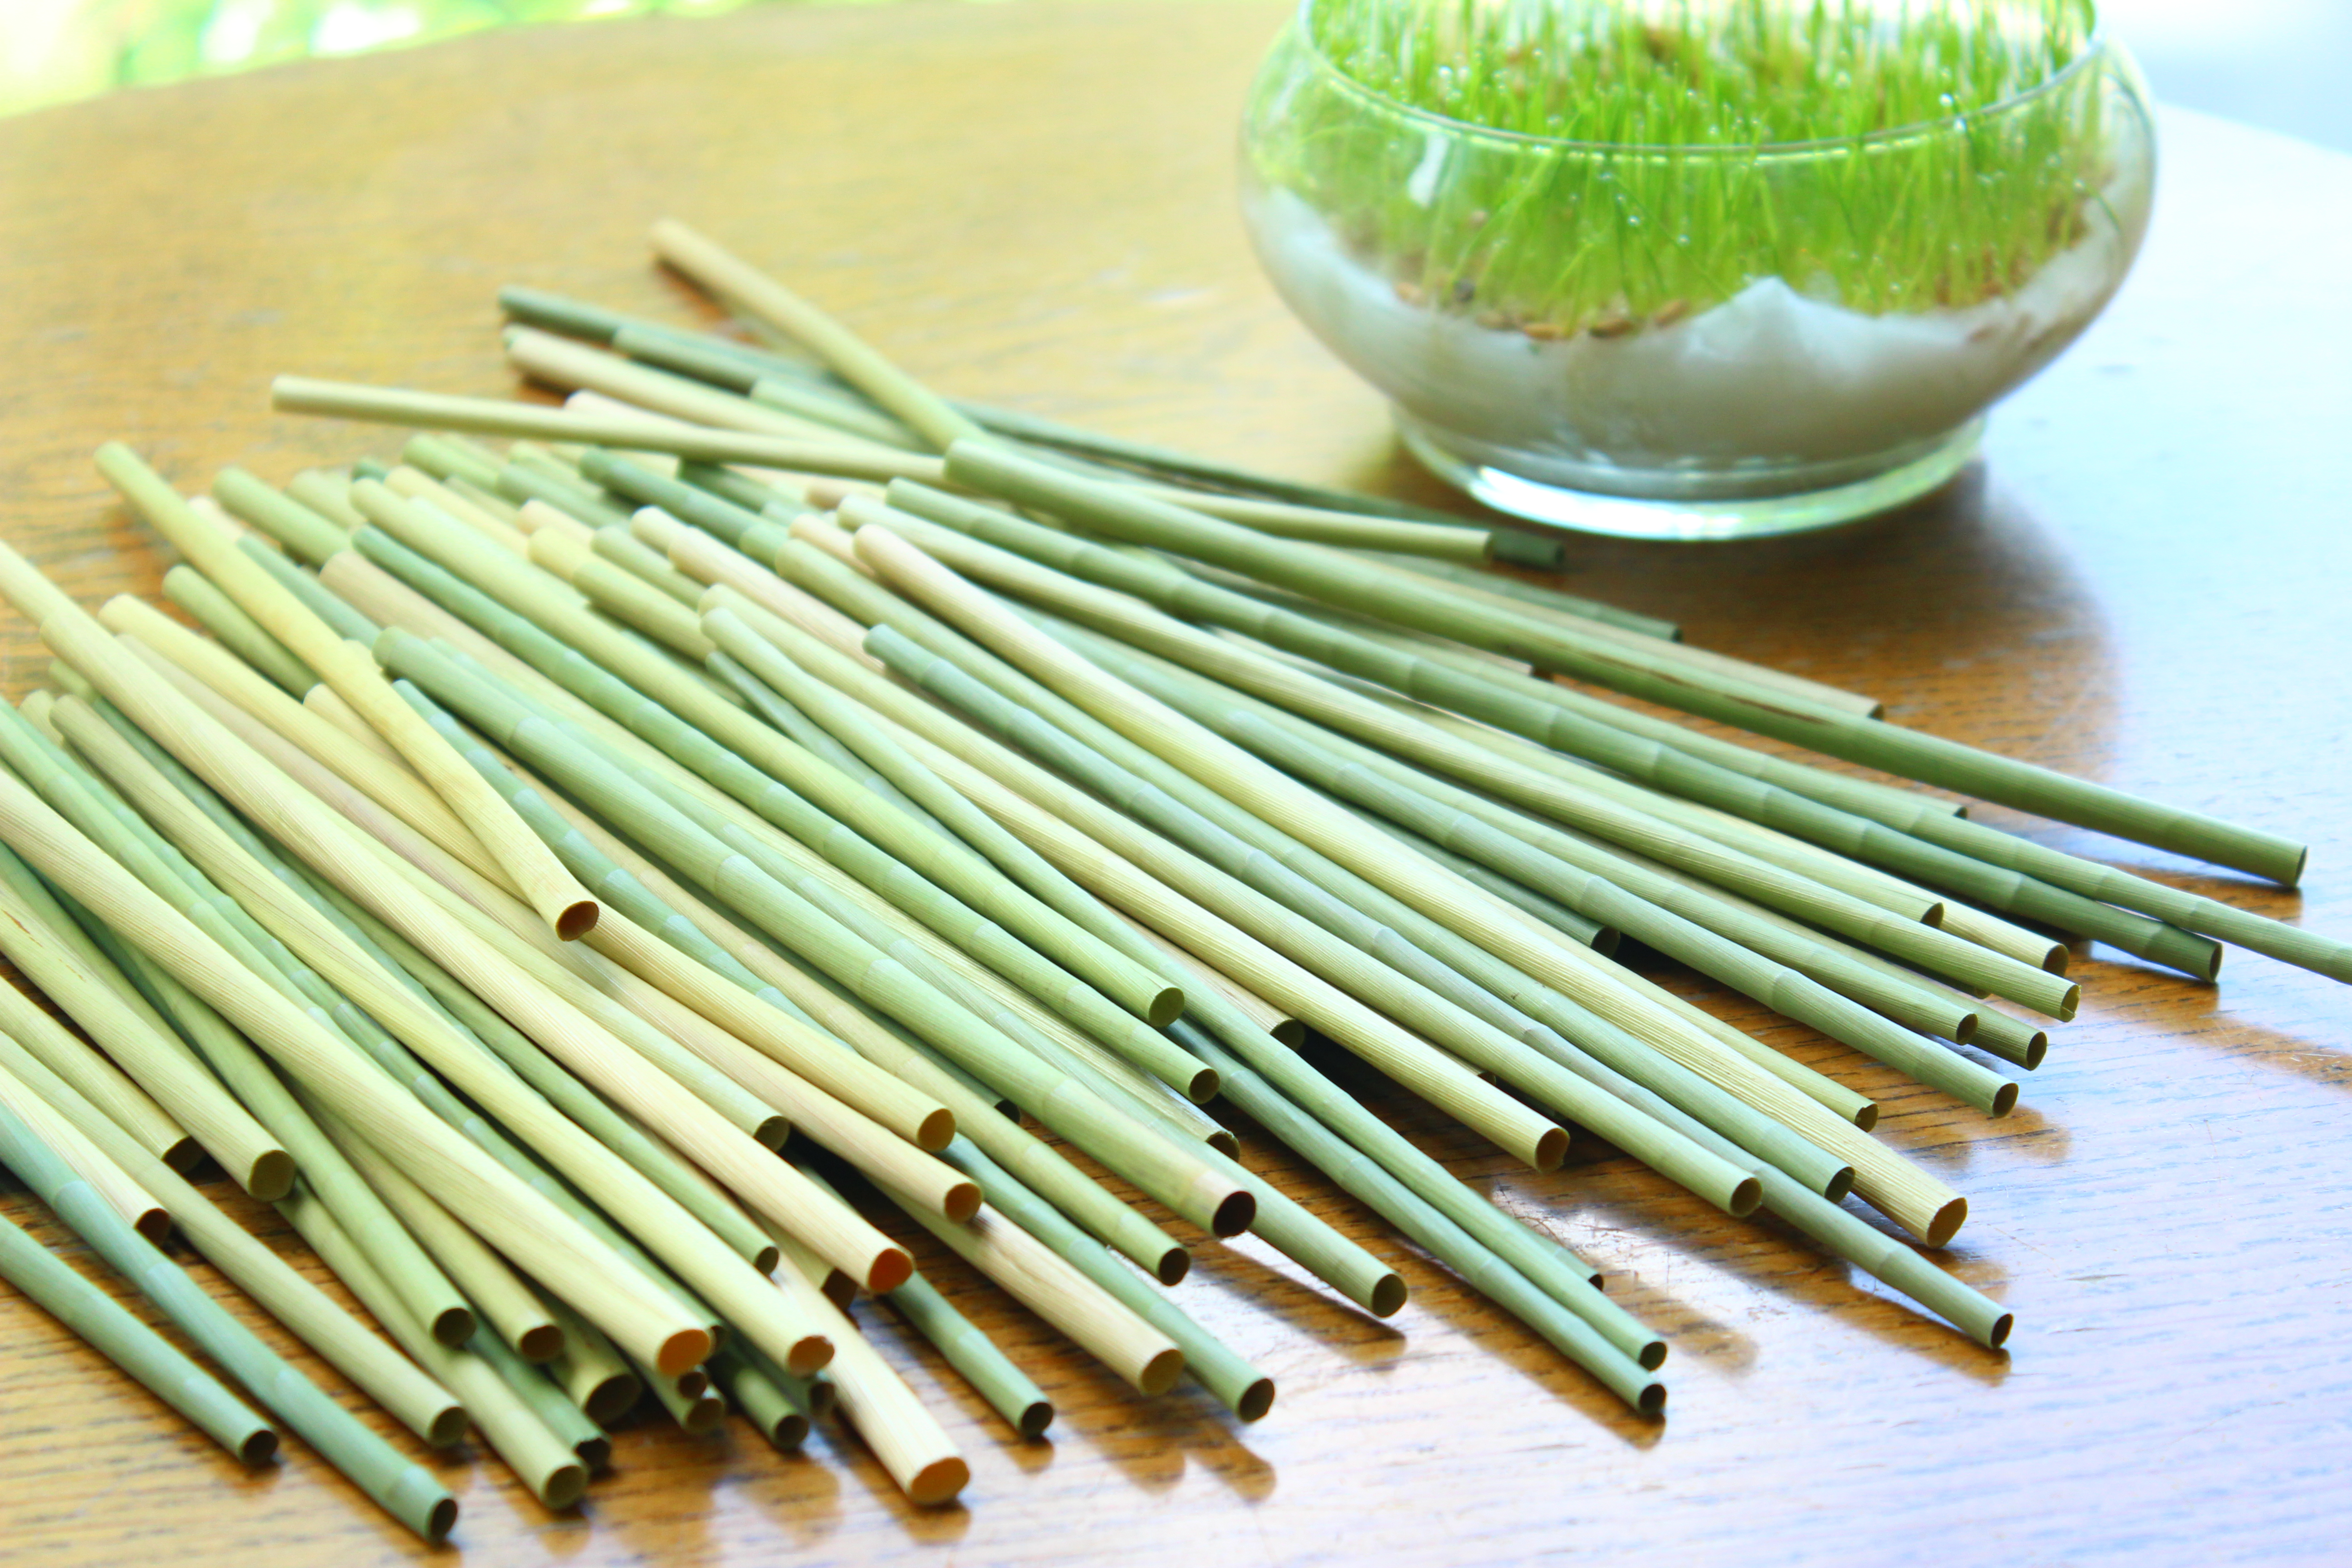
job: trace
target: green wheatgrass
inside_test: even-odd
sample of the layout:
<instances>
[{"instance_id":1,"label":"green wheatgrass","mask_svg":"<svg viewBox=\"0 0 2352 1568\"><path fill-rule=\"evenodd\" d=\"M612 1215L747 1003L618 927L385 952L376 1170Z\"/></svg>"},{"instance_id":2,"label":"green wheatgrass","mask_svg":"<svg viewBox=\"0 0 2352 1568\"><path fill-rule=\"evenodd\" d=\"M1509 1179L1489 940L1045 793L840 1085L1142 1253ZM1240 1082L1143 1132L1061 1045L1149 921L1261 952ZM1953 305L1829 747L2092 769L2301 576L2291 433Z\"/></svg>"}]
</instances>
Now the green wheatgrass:
<instances>
[{"instance_id":1,"label":"green wheatgrass","mask_svg":"<svg viewBox=\"0 0 2352 1568\"><path fill-rule=\"evenodd\" d=\"M1344 245L1409 299L1537 337L1616 334L1706 310L1767 277L1871 316L1967 305L2011 292L2084 236L2111 174L2099 74L2071 68L2094 51L2090 0L1628 0L1616 4L1486 5L1465 0L1308 0L1292 39L1293 69L1270 68L1249 111L1257 184L1293 193L1325 218ZM1438 178L1413 180L1433 127L1456 140Z\"/></svg>"}]
</instances>

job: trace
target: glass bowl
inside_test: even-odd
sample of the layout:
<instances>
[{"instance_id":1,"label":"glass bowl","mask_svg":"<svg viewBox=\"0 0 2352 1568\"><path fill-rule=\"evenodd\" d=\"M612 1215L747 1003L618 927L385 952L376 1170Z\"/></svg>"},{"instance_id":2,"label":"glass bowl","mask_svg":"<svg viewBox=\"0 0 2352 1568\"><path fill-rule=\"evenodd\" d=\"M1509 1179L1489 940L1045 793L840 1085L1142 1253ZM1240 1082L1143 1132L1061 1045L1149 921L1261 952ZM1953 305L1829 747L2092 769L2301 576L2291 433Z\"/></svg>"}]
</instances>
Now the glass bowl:
<instances>
[{"instance_id":1,"label":"glass bowl","mask_svg":"<svg viewBox=\"0 0 2352 1568\"><path fill-rule=\"evenodd\" d=\"M2047 363L2096 316L2125 276L2146 228L2153 170L2153 125L2144 82L2081 0L1306 0L1254 83L1242 137L1242 199L1251 240L1280 294L1319 339L1391 400L1404 441L1434 471L1491 506L1544 522L1626 537L1733 539L1826 526L1889 509L1942 484L1972 455L1988 405Z\"/></svg>"}]
</instances>

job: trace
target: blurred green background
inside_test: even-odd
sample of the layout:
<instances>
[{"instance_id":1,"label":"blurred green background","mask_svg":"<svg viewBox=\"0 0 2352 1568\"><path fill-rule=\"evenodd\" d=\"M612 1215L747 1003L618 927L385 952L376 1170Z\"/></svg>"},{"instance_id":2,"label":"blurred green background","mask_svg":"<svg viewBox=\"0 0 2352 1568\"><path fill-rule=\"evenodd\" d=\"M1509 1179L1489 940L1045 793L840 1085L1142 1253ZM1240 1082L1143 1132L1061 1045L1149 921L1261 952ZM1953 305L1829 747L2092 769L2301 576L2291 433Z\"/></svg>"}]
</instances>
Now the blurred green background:
<instances>
[{"instance_id":1,"label":"blurred green background","mask_svg":"<svg viewBox=\"0 0 2352 1568\"><path fill-rule=\"evenodd\" d=\"M0 0L0 114L58 103L120 88L263 66L297 58L429 42L490 26L571 22L654 13L709 15L750 4L878 3L875 0ZM2137 54L2159 98L2352 152L2352 0L2102 0L2106 22Z\"/></svg>"}]
</instances>

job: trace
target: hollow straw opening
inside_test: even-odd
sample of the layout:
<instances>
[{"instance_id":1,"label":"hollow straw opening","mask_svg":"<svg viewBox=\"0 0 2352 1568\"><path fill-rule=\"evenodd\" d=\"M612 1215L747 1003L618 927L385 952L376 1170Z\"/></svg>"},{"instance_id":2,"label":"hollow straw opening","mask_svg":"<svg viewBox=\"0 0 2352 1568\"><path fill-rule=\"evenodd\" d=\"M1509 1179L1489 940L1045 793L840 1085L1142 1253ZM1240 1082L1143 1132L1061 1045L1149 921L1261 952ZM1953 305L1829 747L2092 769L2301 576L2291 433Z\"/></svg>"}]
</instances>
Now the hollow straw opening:
<instances>
[{"instance_id":1,"label":"hollow straw opening","mask_svg":"<svg viewBox=\"0 0 2352 1568\"><path fill-rule=\"evenodd\" d=\"M434 1414L426 1424L424 1437L429 1447L438 1448L450 1447L462 1440L469 1430L470 1421L463 1407L453 1403Z\"/></svg>"},{"instance_id":2,"label":"hollow straw opening","mask_svg":"<svg viewBox=\"0 0 2352 1568\"><path fill-rule=\"evenodd\" d=\"M1663 1384L1652 1383L1643 1387L1635 1403L1637 1410L1643 1415L1650 1416L1662 1416L1667 1402L1667 1389Z\"/></svg>"},{"instance_id":3,"label":"hollow straw opening","mask_svg":"<svg viewBox=\"0 0 2352 1568\"><path fill-rule=\"evenodd\" d=\"M469 1308L458 1305L449 1307L437 1313L428 1328L432 1336L438 1343L454 1348L461 1347L471 1338L477 1328L475 1316Z\"/></svg>"},{"instance_id":4,"label":"hollow straw opening","mask_svg":"<svg viewBox=\"0 0 2352 1568\"><path fill-rule=\"evenodd\" d=\"M162 1163L175 1173L185 1176L194 1172L207 1157L205 1152L193 1136L184 1135L164 1150L161 1156Z\"/></svg>"},{"instance_id":5,"label":"hollow straw opening","mask_svg":"<svg viewBox=\"0 0 2352 1568\"><path fill-rule=\"evenodd\" d=\"M700 1397L709 1387L710 1379L707 1370L698 1366L681 1373L675 1381L675 1392L682 1398L691 1400Z\"/></svg>"},{"instance_id":6,"label":"hollow straw opening","mask_svg":"<svg viewBox=\"0 0 2352 1568\"><path fill-rule=\"evenodd\" d=\"M1255 1217L1256 1201L1251 1193L1236 1190L1220 1202L1211 1218L1211 1233L1221 1238L1237 1235L1248 1229Z\"/></svg>"},{"instance_id":7,"label":"hollow straw opening","mask_svg":"<svg viewBox=\"0 0 2352 1568\"><path fill-rule=\"evenodd\" d=\"M969 1464L961 1456L950 1456L929 1462L910 1478L905 1489L910 1501L921 1506L939 1506L952 1501L970 1481Z\"/></svg>"},{"instance_id":8,"label":"hollow straw opening","mask_svg":"<svg viewBox=\"0 0 2352 1568\"><path fill-rule=\"evenodd\" d=\"M583 900L567 906L557 918L553 928L560 939L566 942L576 941L591 932L598 923L601 912L601 906L594 900Z\"/></svg>"},{"instance_id":9,"label":"hollow straw opening","mask_svg":"<svg viewBox=\"0 0 2352 1568\"><path fill-rule=\"evenodd\" d=\"M160 1207L146 1209L132 1222L134 1230L152 1244L161 1247L168 1238L172 1228L172 1220L167 1213Z\"/></svg>"},{"instance_id":10,"label":"hollow straw opening","mask_svg":"<svg viewBox=\"0 0 2352 1568\"><path fill-rule=\"evenodd\" d=\"M458 1505L455 1499L445 1497L433 1504L425 1520L424 1537L429 1544L438 1545L444 1541L458 1517Z\"/></svg>"},{"instance_id":11,"label":"hollow straw opening","mask_svg":"<svg viewBox=\"0 0 2352 1568\"><path fill-rule=\"evenodd\" d=\"M566 1347L566 1336L561 1328L552 1323L542 1323L527 1330L520 1338L515 1348L524 1360L536 1363L550 1361L562 1354Z\"/></svg>"},{"instance_id":12,"label":"hollow straw opening","mask_svg":"<svg viewBox=\"0 0 2352 1568\"><path fill-rule=\"evenodd\" d=\"M561 1510L570 1508L579 1501L586 1488L587 1477L584 1467L575 1461L557 1467L548 1474L541 1489L541 1501L551 1510Z\"/></svg>"},{"instance_id":13,"label":"hollow straw opening","mask_svg":"<svg viewBox=\"0 0 2352 1568\"><path fill-rule=\"evenodd\" d=\"M796 1449L803 1445L812 1427L809 1418L796 1411L787 1411L780 1416L767 1434L772 1445L782 1449Z\"/></svg>"},{"instance_id":14,"label":"hollow straw opening","mask_svg":"<svg viewBox=\"0 0 2352 1568\"><path fill-rule=\"evenodd\" d=\"M793 1343L784 1369L794 1376L804 1378L812 1376L830 1363L834 1355L834 1348L830 1340L820 1334L810 1334Z\"/></svg>"},{"instance_id":15,"label":"hollow straw opening","mask_svg":"<svg viewBox=\"0 0 2352 1568\"><path fill-rule=\"evenodd\" d=\"M2069 985L2061 1002L2059 1010L2051 1016L2060 1022L2071 1022L2075 1018L2079 1007L2081 990L2079 984Z\"/></svg>"},{"instance_id":16,"label":"hollow straw opening","mask_svg":"<svg viewBox=\"0 0 2352 1568\"><path fill-rule=\"evenodd\" d=\"M1214 1068L1204 1068L1185 1085L1184 1092L1190 1100L1197 1104L1214 1099L1221 1090L1221 1079Z\"/></svg>"},{"instance_id":17,"label":"hollow straw opening","mask_svg":"<svg viewBox=\"0 0 2352 1568\"><path fill-rule=\"evenodd\" d=\"M1753 1212L1760 1203L1762 1195L1760 1179L1751 1175L1743 1179L1732 1191L1727 1207L1733 1217L1742 1217Z\"/></svg>"},{"instance_id":18,"label":"hollow straw opening","mask_svg":"<svg viewBox=\"0 0 2352 1568\"><path fill-rule=\"evenodd\" d=\"M1966 1044L1972 1041L1978 1031L1980 1022L1980 1014L1971 1011L1964 1016L1952 1034L1951 1038L1954 1044Z\"/></svg>"},{"instance_id":19,"label":"hollow straw opening","mask_svg":"<svg viewBox=\"0 0 2352 1568\"><path fill-rule=\"evenodd\" d=\"M870 1267L865 1283L866 1289L874 1294L884 1294L903 1285L913 1273L911 1259L907 1252L898 1247L888 1247L878 1253Z\"/></svg>"},{"instance_id":20,"label":"hollow straw opening","mask_svg":"<svg viewBox=\"0 0 2352 1568\"><path fill-rule=\"evenodd\" d=\"M1985 1336L1985 1342L1989 1348L2000 1349L2004 1346L2011 1332L2014 1323L2014 1313L2003 1312L1991 1324Z\"/></svg>"},{"instance_id":21,"label":"hollow straw opening","mask_svg":"<svg viewBox=\"0 0 2352 1568\"><path fill-rule=\"evenodd\" d=\"M1293 1049L1302 1048L1306 1041L1307 1031L1306 1026L1297 1019L1283 1019L1276 1024L1269 1032L1276 1041Z\"/></svg>"},{"instance_id":22,"label":"hollow straw opening","mask_svg":"<svg viewBox=\"0 0 2352 1568\"><path fill-rule=\"evenodd\" d=\"M943 1201L943 1209L949 1218L958 1223L969 1222L977 1213L982 1201L981 1190L974 1183L963 1182L950 1186Z\"/></svg>"},{"instance_id":23,"label":"hollow straw opening","mask_svg":"<svg viewBox=\"0 0 2352 1568\"><path fill-rule=\"evenodd\" d=\"M1276 1396L1276 1385L1271 1378L1262 1377L1248 1384L1233 1405L1234 1412L1241 1421L1253 1423L1264 1418L1271 1411Z\"/></svg>"},{"instance_id":24,"label":"hollow straw opening","mask_svg":"<svg viewBox=\"0 0 2352 1568\"><path fill-rule=\"evenodd\" d=\"M236 1455L241 1462L250 1467L258 1467L270 1461L277 1454L279 1445L279 1436L273 1428L262 1426L248 1434L238 1446Z\"/></svg>"},{"instance_id":25,"label":"hollow straw opening","mask_svg":"<svg viewBox=\"0 0 2352 1568\"><path fill-rule=\"evenodd\" d=\"M611 1439L601 1434L593 1436L583 1437L573 1445L574 1454L590 1472L602 1472L609 1467L612 1450Z\"/></svg>"},{"instance_id":26,"label":"hollow straw opening","mask_svg":"<svg viewBox=\"0 0 2352 1568\"><path fill-rule=\"evenodd\" d=\"M943 1106L924 1116L916 1130L915 1146L927 1153L936 1153L946 1148L953 1140L957 1131L953 1113ZM771 1271L771 1265L761 1272Z\"/></svg>"},{"instance_id":27,"label":"hollow straw opening","mask_svg":"<svg viewBox=\"0 0 2352 1568\"><path fill-rule=\"evenodd\" d=\"M772 1275L781 1259L781 1249L772 1242L761 1245L749 1259L758 1273Z\"/></svg>"},{"instance_id":28,"label":"hollow straw opening","mask_svg":"<svg viewBox=\"0 0 2352 1568\"><path fill-rule=\"evenodd\" d=\"M1653 1338L1643 1344L1635 1358L1642 1370L1654 1372L1662 1366L1669 1352L1669 1345L1661 1338Z\"/></svg>"},{"instance_id":29,"label":"hollow straw opening","mask_svg":"<svg viewBox=\"0 0 2352 1568\"><path fill-rule=\"evenodd\" d=\"M754 1140L772 1152L779 1151L791 1135L790 1121L780 1114L762 1120L752 1131Z\"/></svg>"},{"instance_id":30,"label":"hollow straw opening","mask_svg":"<svg viewBox=\"0 0 2352 1568\"><path fill-rule=\"evenodd\" d=\"M1966 1197L1955 1197L1937 1210L1929 1222L1923 1238L1927 1246L1939 1248L1948 1246L1964 1224L1968 1215L1968 1203Z\"/></svg>"},{"instance_id":31,"label":"hollow straw opening","mask_svg":"<svg viewBox=\"0 0 2352 1568\"><path fill-rule=\"evenodd\" d=\"M609 1426L620 1420L637 1401L643 1392L642 1384L633 1373L620 1373L605 1378L593 1385L582 1404L583 1412L600 1426Z\"/></svg>"},{"instance_id":32,"label":"hollow straw opening","mask_svg":"<svg viewBox=\"0 0 2352 1568\"><path fill-rule=\"evenodd\" d=\"M683 1414L679 1422L680 1427L691 1435L704 1435L716 1430L724 1419L725 1403L707 1390L698 1395Z\"/></svg>"},{"instance_id":33,"label":"hollow straw opening","mask_svg":"<svg viewBox=\"0 0 2352 1568\"><path fill-rule=\"evenodd\" d=\"M1155 994L1149 1005L1146 1015L1147 1021L1156 1027L1164 1027L1181 1016L1185 1005L1185 994L1180 987L1169 986Z\"/></svg>"},{"instance_id":34,"label":"hollow straw opening","mask_svg":"<svg viewBox=\"0 0 2352 1568\"><path fill-rule=\"evenodd\" d=\"M1570 1137L1565 1129L1555 1126L1548 1130L1539 1139L1534 1152L1533 1166L1539 1172L1557 1170L1564 1160L1570 1145Z\"/></svg>"},{"instance_id":35,"label":"hollow straw opening","mask_svg":"<svg viewBox=\"0 0 2352 1568\"><path fill-rule=\"evenodd\" d=\"M1181 1282L1189 1274L1192 1264L1192 1256L1189 1251L1180 1246L1171 1245L1156 1261L1152 1272L1162 1285L1171 1287Z\"/></svg>"},{"instance_id":36,"label":"hollow straw opening","mask_svg":"<svg viewBox=\"0 0 2352 1568\"><path fill-rule=\"evenodd\" d=\"M241 1184L251 1197L260 1202L274 1203L289 1194L296 1173L296 1164L291 1155L281 1150L273 1149L266 1152L255 1160Z\"/></svg>"},{"instance_id":37,"label":"hollow straw opening","mask_svg":"<svg viewBox=\"0 0 2352 1568\"><path fill-rule=\"evenodd\" d=\"M1614 927L1602 926L1594 932L1589 943L1591 950L1605 957L1614 958L1622 942L1622 932Z\"/></svg>"},{"instance_id":38,"label":"hollow straw opening","mask_svg":"<svg viewBox=\"0 0 2352 1568\"><path fill-rule=\"evenodd\" d=\"M1055 1415L1055 1408L1050 1402L1041 1398L1030 1403L1022 1409L1013 1424L1024 1438L1034 1440L1042 1436L1051 1425Z\"/></svg>"},{"instance_id":39,"label":"hollow straw opening","mask_svg":"<svg viewBox=\"0 0 2352 1568\"><path fill-rule=\"evenodd\" d=\"M1183 1371L1184 1363L1181 1352L1171 1346L1152 1356L1138 1374L1137 1383L1139 1391L1150 1396L1156 1396L1171 1390Z\"/></svg>"},{"instance_id":40,"label":"hollow straw opening","mask_svg":"<svg viewBox=\"0 0 2352 1568\"><path fill-rule=\"evenodd\" d=\"M1221 1127L1207 1135L1204 1141L1207 1145L1230 1158L1238 1158L1239 1145L1237 1137L1228 1130Z\"/></svg>"},{"instance_id":41,"label":"hollow straw opening","mask_svg":"<svg viewBox=\"0 0 2352 1568\"><path fill-rule=\"evenodd\" d=\"M688 1328L677 1331L663 1341L656 1356L656 1370L664 1375L674 1377L699 1365L709 1358L714 1348L714 1338L709 1330L701 1328Z\"/></svg>"},{"instance_id":42,"label":"hollow straw opening","mask_svg":"<svg viewBox=\"0 0 2352 1568\"><path fill-rule=\"evenodd\" d=\"M1825 1200L1833 1204L1843 1203L1852 1193L1857 1176L1853 1167L1846 1164L1834 1171L1823 1188L1822 1195Z\"/></svg>"},{"instance_id":43,"label":"hollow straw opening","mask_svg":"<svg viewBox=\"0 0 2352 1568\"><path fill-rule=\"evenodd\" d=\"M2042 969L2051 973L2063 976L2067 973L2073 956L2071 951L2063 943L2053 942L2040 963Z\"/></svg>"},{"instance_id":44,"label":"hollow straw opening","mask_svg":"<svg viewBox=\"0 0 2352 1568\"><path fill-rule=\"evenodd\" d=\"M1874 1130L1879 1118L1879 1109L1875 1102L1866 1102L1853 1112L1853 1122L1859 1131L1869 1131Z\"/></svg>"},{"instance_id":45,"label":"hollow straw opening","mask_svg":"<svg viewBox=\"0 0 2352 1568\"><path fill-rule=\"evenodd\" d=\"M1397 1275L1391 1273L1382 1276L1370 1292L1369 1309L1376 1316L1383 1319L1393 1316L1409 1300L1410 1291L1404 1281Z\"/></svg>"}]
</instances>

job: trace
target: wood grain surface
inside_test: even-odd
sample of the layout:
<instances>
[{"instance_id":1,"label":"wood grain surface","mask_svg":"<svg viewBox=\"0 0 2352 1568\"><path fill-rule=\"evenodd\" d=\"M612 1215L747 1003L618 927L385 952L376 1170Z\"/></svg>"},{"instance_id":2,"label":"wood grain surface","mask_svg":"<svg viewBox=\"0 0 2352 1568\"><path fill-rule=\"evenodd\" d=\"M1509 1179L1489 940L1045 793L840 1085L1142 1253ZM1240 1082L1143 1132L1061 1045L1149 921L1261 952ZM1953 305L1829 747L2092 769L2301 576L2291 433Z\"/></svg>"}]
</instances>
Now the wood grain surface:
<instances>
[{"instance_id":1,"label":"wood grain surface","mask_svg":"<svg viewBox=\"0 0 2352 1568\"><path fill-rule=\"evenodd\" d=\"M1770 1223L1731 1222L1602 1149L1534 1178L1388 1095L1380 1103L1461 1175L1604 1265L1611 1291L1672 1338L1670 1415L1642 1421L1243 1122L1247 1161L1401 1268L1416 1295L1391 1322L1356 1314L1255 1243L1209 1244L1177 1299L1281 1382L1273 1415L1243 1428L1197 1392L1139 1398L921 1237L906 1237L944 1288L1024 1361L1062 1408L1049 1442L1022 1445L880 1310L860 1315L969 1448L975 1479L956 1509L913 1511L841 1429L783 1458L738 1424L709 1441L642 1422L576 1513L544 1513L478 1448L442 1463L466 1510L450 1548L422 1550L296 1442L278 1467L248 1476L12 1293L0 1297L0 1563L220 1564L860 1563L1212 1564L1556 1560L1733 1564L2314 1563L2351 1560L2352 994L2243 952L2210 988L2087 952L2075 964L2086 998L2012 1117L1995 1123L1666 967L1671 983L1885 1102L1883 1135L1967 1191L1975 1208L1948 1262L2019 1314L2011 1352L1984 1352ZM1239 96L1280 15L1258 3L783 9L535 32L129 94L0 125L0 531L85 599L154 588L165 559L89 466L100 439L131 439L189 489L231 460L273 476L394 446L388 432L269 416L265 380L282 371L503 393L493 290L522 281L685 321L709 313L645 260L646 224L673 213L768 265L941 387L1298 475L1435 496L1396 451L1378 403L1286 316L1247 255L1231 190ZM2337 932L2352 931L2352 535L2338 479L2352 409L2352 162L2213 121L2169 115L2156 223L2137 273L2092 334L1997 415L1985 461L1930 504L1837 534L1733 548L1575 544L1573 589L1683 621L1692 640L1883 696L1895 719L2313 841L2309 890L2261 889L2043 824L2032 834ZM9 694L41 681L47 658L13 617L0 633Z\"/></svg>"}]
</instances>

